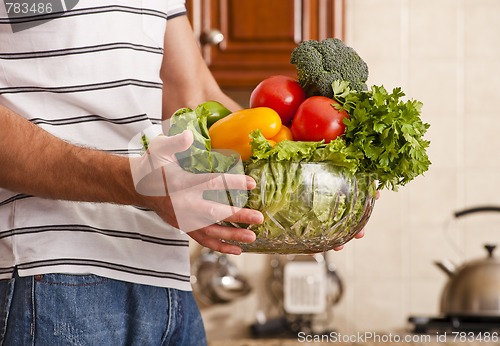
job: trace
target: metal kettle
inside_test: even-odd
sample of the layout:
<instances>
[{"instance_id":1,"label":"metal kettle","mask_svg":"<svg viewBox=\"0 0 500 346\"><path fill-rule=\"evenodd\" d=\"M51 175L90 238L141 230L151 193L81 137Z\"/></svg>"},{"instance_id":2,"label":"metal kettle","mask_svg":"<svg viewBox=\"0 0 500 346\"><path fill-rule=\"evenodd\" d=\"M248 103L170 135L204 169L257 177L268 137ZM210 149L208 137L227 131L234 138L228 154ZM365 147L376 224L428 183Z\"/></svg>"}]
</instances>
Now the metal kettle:
<instances>
[{"instance_id":1,"label":"metal kettle","mask_svg":"<svg viewBox=\"0 0 500 346\"><path fill-rule=\"evenodd\" d=\"M450 316L467 316L496 317L500 316L500 260L494 256L496 245L492 244L486 244L487 257L463 263L461 266L457 267L448 261L439 261L434 263L450 277L445 286L441 296L440 308L443 315ZM489 211L500 212L500 207L479 207L465 210L455 213L455 217L459 217L473 213Z\"/></svg>"},{"instance_id":2,"label":"metal kettle","mask_svg":"<svg viewBox=\"0 0 500 346\"><path fill-rule=\"evenodd\" d=\"M200 302L208 306L213 304L228 303L247 295L253 290L247 279L239 270L233 262L224 254L203 247L200 255L193 264L193 271L194 275L191 279L193 284L193 290Z\"/></svg>"}]
</instances>

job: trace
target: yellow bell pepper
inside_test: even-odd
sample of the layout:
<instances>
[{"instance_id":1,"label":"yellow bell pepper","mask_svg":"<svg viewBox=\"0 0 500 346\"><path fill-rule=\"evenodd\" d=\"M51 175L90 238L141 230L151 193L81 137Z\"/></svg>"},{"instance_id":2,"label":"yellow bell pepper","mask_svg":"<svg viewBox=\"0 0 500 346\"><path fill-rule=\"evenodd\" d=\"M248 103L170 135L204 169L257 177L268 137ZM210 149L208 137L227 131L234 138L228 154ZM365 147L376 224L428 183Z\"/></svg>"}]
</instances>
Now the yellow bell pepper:
<instances>
[{"instance_id":1,"label":"yellow bell pepper","mask_svg":"<svg viewBox=\"0 0 500 346\"><path fill-rule=\"evenodd\" d=\"M283 125L282 125L279 131L275 136L271 138L275 143L280 142L284 140L288 140L293 141L293 135L291 131L287 126Z\"/></svg>"},{"instance_id":2,"label":"yellow bell pepper","mask_svg":"<svg viewBox=\"0 0 500 346\"><path fill-rule=\"evenodd\" d=\"M257 107L255 108L249 108L234 112L227 116L215 122L209 129L209 133L211 140L211 145L213 149L229 149L234 150L240 154L242 160L245 161L249 159L251 155L250 134L253 130L259 129L265 138L270 139L276 135L281 128L282 124L281 120L277 112L270 108L266 107Z\"/></svg>"}]
</instances>

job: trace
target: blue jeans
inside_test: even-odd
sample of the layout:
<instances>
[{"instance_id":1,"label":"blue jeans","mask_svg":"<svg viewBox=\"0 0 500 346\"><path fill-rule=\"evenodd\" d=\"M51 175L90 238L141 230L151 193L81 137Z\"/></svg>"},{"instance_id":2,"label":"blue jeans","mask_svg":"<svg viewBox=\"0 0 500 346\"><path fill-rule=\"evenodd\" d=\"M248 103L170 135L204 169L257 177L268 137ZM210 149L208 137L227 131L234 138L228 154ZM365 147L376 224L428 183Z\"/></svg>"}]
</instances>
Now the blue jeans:
<instances>
[{"instance_id":1,"label":"blue jeans","mask_svg":"<svg viewBox=\"0 0 500 346\"><path fill-rule=\"evenodd\" d=\"M10 280L0 280L0 345L13 346L35 345L40 346L78 345L115 346L128 345L147 346L152 345L195 346L207 344L203 323L196 303L191 292L129 283L105 278L94 275L47 274L30 277L15 277Z\"/></svg>"}]
</instances>

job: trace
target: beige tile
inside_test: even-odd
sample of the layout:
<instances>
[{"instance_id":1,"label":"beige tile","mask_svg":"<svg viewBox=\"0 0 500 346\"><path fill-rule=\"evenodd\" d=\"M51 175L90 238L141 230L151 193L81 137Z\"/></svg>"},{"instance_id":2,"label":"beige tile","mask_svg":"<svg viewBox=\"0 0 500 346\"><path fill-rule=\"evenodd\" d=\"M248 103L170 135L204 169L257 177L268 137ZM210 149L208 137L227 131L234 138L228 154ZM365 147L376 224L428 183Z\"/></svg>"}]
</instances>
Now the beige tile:
<instances>
[{"instance_id":1,"label":"beige tile","mask_svg":"<svg viewBox=\"0 0 500 346\"><path fill-rule=\"evenodd\" d=\"M464 43L466 59L500 58L500 46L494 43L498 41L498 35L500 31L500 23L499 19L500 7L500 2L496 0L478 0L474 1L463 1L464 5L464 28L465 38Z\"/></svg>"},{"instance_id":2,"label":"beige tile","mask_svg":"<svg viewBox=\"0 0 500 346\"><path fill-rule=\"evenodd\" d=\"M461 163L462 155L461 144L458 140L463 139L458 135L458 131L461 119L455 115L452 115L424 112L422 116L423 121L427 122L430 126L425 137L426 140L431 141L427 151L431 164L430 169L434 170L442 168L455 169Z\"/></svg>"},{"instance_id":3,"label":"beige tile","mask_svg":"<svg viewBox=\"0 0 500 346\"><path fill-rule=\"evenodd\" d=\"M473 128L475 133L482 134L491 125L483 118L488 117L498 119L498 107L497 102L500 97L500 80L498 77L500 74L500 60L496 58L473 58L465 60L464 70L465 88L464 92L465 114L467 120L474 119L474 122L467 123L469 129ZM493 126L498 132L498 121Z\"/></svg>"},{"instance_id":4,"label":"beige tile","mask_svg":"<svg viewBox=\"0 0 500 346\"><path fill-rule=\"evenodd\" d=\"M404 194L388 191L383 191L380 198L376 203L370 219L365 228L365 236L361 239L354 239L346 245L343 250L338 252L332 251L328 253L328 259L338 267L340 273L348 280L355 280L357 276L376 275L373 268L366 268L370 265L371 257L381 252L389 245L393 244L398 240L393 238L392 234L395 234L395 238L399 237L398 233L401 228L399 225L405 204L405 199ZM384 254L384 256L392 256L392 254ZM398 252L394 248L393 253ZM380 267L380 272L384 269Z\"/></svg>"},{"instance_id":5,"label":"beige tile","mask_svg":"<svg viewBox=\"0 0 500 346\"><path fill-rule=\"evenodd\" d=\"M441 261L450 260L458 265L461 261L460 253L457 252L454 243L461 243L460 239L455 239L455 234L447 228L447 223L444 219L443 222L434 224L416 226L412 226L410 230L410 239L409 250L410 256L409 275L412 281L425 282L440 282L447 277L435 264L436 261Z\"/></svg>"},{"instance_id":6,"label":"beige tile","mask_svg":"<svg viewBox=\"0 0 500 346\"><path fill-rule=\"evenodd\" d=\"M468 170L478 170L488 176L488 182L498 187L498 177L496 180L492 174L488 174L489 169L492 172L500 167L500 117L496 116L488 116L483 113L474 115L474 122L468 122L465 132L464 154L465 166ZM485 180L477 175L470 176L466 179L471 182L476 179Z\"/></svg>"},{"instance_id":7,"label":"beige tile","mask_svg":"<svg viewBox=\"0 0 500 346\"><path fill-rule=\"evenodd\" d=\"M423 58L432 60L455 59L457 48L457 0L410 0L409 32L410 52L411 59L419 59Z\"/></svg>"},{"instance_id":8,"label":"beige tile","mask_svg":"<svg viewBox=\"0 0 500 346\"><path fill-rule=\"evenodd\" d=\"M347 2L348 13L347 32L347 41L352 47L356 49L361 56L370 60L372 56L381 59L393 59L400 56L401 11L402 1L398 0L352 0Z\"/></svg>"},{"instance_id":9,"label":"beige tile","mask_svg":"<svg viewBox=\"0 0 500 346\"><path fill-rule=\"evenodd\" d=\"M454 204L457 194L456 172L454 168L431 168L429 171L408 184L404 189L408 189L410 210L408 216L410 224L430 224L443 222L443 218L448 216L450 212L450 208L454 208Z\"/></svg>"},{"instance_id":10,"label":"beige tile","mask_svg":"<svg viewBox=\"0 0 500 346\"><path fill-rule=\"evenodd\" d=\"M389 60L387 59L382 59L383 61L379 60L379 58L370 56L365 59L369 67L369 78L367 82L369 86L375 85L379 86L383 86L389 91L396 87L403 87L404 83L405 83L404 76L402 73L402 66L400 61L396 59Z\"/></svg>"},{"instance_id":11,"label":"beige tile","mask_svg":"<svg viewBox=\"0 0 500 346\"><path fill-rule=\"evenodd\" d=\"M499 194L500 188L500 178L498 166L500 163L495 163L491 163L492 168L483 167L485 166L479 162L477 168L468 168L465 174L465 184L466 204L464 204L463 209L479 205L488 205L486 204L500 205L500 198ZM497 167L492 166L496 164Z\"/></svg>"},{"instance_id":12,"label":"beige tile","mask_svg":"<svg viewBox=\"0 0 500 346\"><path fill-rule=\"evenodd\" d=\"M333 319L332 323L333 329L343 333L351 333L356 330L355 325L356 318L355 307L355 302L357 299L354 288L356 286L352 284L346 284L343 294L342 298L337 305L333 308Z\"/></svg>"},{"instance_id":13,"label":"beige tile","mask_svg":"<svg viewBox=\"0 0 500 346\"><path fill-rule=\"evenodd\" d=\"M381 229L379 228L392 227L389 225L396 225L398 226L406 221L406 214L408 211L408 200L409 194L404 190L407 188L403 188L397 191L393 191L385 189L380 192L380 197L375 203L372 215L366 228L370 233L370 229L374 228Z\"/></svg>"},{"instance_id":14,"label":"beige tile","mask_svg":"<svg viewBox=\"0 0 500 346\"><path fill-rule=\"evenodd\" d=\"M429 122L438 117L443 117L456 116L459 107L462 103L457 94L459 94L457 74L458 62L454 59L448 59L442 58L433 60L429 59L414 59L412 58L408 66L409 72L409 86L406 92L408 98L418 100L423 103L422 115ZM445 135L450 134L449 130L443 134Z\"/></svg>"},{"instance_id":15,"label":"beige tile","mask_svg":"<svg viewBox=\"0 0 500 346\"><path fill-rule=\"evenodd\" d=\"M243 274L251 278L257 277L261 274L267 273L270 269L270 256L265 254L249 253L244 253L238 256L229 256L229 257L237 267L241 270Z\"/></svg>"},{"instance_id":16,"label":"beige tile","mask_svg":"<svg viewBox=\"0 0 500 346\"><path fill-rule=\"evenodd\" d=\"M415 316L432 317L438 316L440 313L440 304L441 294L447 279L443 277L442 279L433 281L417 281L411 282L409 300L410 301L409 308L409 315Z\"/></svg>"},{"instance_id":17,"label":"beige tile","mask_svg":"<svg viewBox=\"0 0 500 346\"><path fill-rule=\"evenodd\" d=\"M371 280L359 281L355 289L356 300L354 309L355 313L354 328L359 331L389 331L398 329L405 325L407 317L408 305L408 284L397 281L383 280L379 280L375 282Z\"/></svg>"},{"instance_id":18,"label":"beige tile","mask_svg":"<svg viewBox=\"0 0 500 346\"><path fill-rule=\"evenodd\" d=\"M484 245L489 244L499 246L494 252L494 256L500 259L500 245L499 241L500 237L500 213L496 212L484 212L482 213L470 214L456 220L464 224L464 261L468 261L478 259L482 259L487 257L487 251L484 247ZM500 207L500 202L495 205Z\"/></svg>"},{"instance_id":19,"label":"beige tile","mask_svg":"<svg viewBox=\"0 0 500 346\"><path fill-rule=\"evenodd\" d=\"M371 279L378 280L393 279L391 280L401 279L403 274L403 255L402 248L403 228L396 224L388 224L378 229L373 227L363 240L356 242L355 247L355 258L354 262L356 279Z\"/></svg>"},{"instance_id":20,"label":"beige tile","mask_svg":"<svg viewBox=\"0 0 500 346\"><path fill-rule=\"evenodd\" d=\"M354 257L353 259L354 252L351 245L352 243L347 243L342 251L328 251L326 255L327 260L330 265L333 266L342 280L351 280L354 276ZM353 243L357 240L352 240Z\"/></svg>"},{"instance_id":21,"label":"beige tile","mask_svg":"<svg viewBox=\"0 0 500 346\"><path fill-rule=\"evenodd\" d=\"M390 191L382 191L379 199L376 203L370 220L365 228L365 237L359 240L353 242L349 249L353 251L353 271L355 279L369 278L392 279L401 278L403 274L403 253L402 247L405 242L405 231L407 220L407 195L403 193Z\"/></svg>"}]
</instances>

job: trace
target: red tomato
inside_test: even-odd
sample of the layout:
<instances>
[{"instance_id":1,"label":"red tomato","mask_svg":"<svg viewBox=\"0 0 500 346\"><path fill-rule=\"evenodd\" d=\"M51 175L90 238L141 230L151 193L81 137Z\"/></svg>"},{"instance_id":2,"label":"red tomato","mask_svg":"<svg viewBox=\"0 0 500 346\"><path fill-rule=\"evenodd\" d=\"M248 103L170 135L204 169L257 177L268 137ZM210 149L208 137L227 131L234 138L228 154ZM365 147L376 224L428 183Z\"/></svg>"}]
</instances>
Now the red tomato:
<instances>
[{"instance_id":1,"label":"red tomato","mask_svg":"<svg viewBox=\"0 0 500 346\"><path fill-rule=\"evenodd\" d=\"M287 76L281 75L275 75L267 78L260 82L251 93L250 100L250 108L263 107L269 107L276 111L279 115L284 125L289 125L295 113L299 106L306 98L305 92L300 85L297 80Z\"/></svg>"},{"instance_id":2,"label":"red tomato","mask_svg":"<svg viewBox=\"0 0 500 346\"><path fill-rule=\"evenodd\" d=\"M302 103L294 116L291 127L294 140L299 141L319 141L323 140L327 143L335 139L343 134L345 130L345 126L343 122L344 118L348 117L347 113L336 109L332 104L338 104L335 100L322 96L312 96Z\"/></svg>"}]
</instances>

